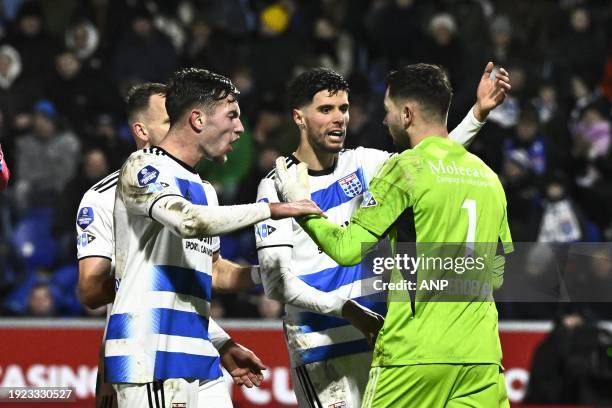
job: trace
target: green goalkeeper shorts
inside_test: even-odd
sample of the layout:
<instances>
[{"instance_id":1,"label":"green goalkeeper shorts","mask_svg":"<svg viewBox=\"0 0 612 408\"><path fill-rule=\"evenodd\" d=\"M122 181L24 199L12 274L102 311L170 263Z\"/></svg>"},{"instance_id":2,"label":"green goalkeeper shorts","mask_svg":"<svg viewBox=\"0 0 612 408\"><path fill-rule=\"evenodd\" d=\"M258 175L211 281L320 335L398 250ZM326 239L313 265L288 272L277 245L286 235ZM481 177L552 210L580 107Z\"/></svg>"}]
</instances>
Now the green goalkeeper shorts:
<instances>
[{"instance_id":1,"label":"green goalkeeper shorts","mask_svg":"<svg viewBox=\"0 0 612 408\"><path fill-rule=\"evenodd\" d=\"M424 364L419 365L372 367L362 406L362 408L430 408L434 407L459 408L471 407L482 408L498 407L503 408L509 407L503 375L498 365L492 364L467 365L455 364Z\"/></svg>"}]
</instances>

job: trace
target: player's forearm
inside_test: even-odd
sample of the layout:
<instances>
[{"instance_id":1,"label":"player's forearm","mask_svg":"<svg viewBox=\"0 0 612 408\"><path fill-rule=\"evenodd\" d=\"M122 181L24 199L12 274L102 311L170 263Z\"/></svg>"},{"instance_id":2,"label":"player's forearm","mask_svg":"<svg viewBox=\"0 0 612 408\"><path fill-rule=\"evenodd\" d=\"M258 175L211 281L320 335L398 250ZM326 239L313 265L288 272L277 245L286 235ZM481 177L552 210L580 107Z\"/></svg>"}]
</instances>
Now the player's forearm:
<instances>
[{"instance_id":1,"label":"player's forearm","mask_svg":"<svg viewBox=\"0 0 612 408\"><path fill-rule=\"evenodd\" d=\"M77 287L80 300L83 304L92 309L113 302L115 297L115 285L114 278L110 275L111 267L111 262L109 259L100 257L90 257L79 260L79 278Z\"/></svg>"},{"instance_id":2,"label":"player's forearm","mask_svg":"<svg viewBox=\"0 0 612 408\"><path fill-rule=\"evenodd\" d=\"M347 299L332 293L326 293L307 284L294 274L290 269L291 257L291 247L271 247L258 250L262 282L267 297L277 301L317 313L341 317L342 309Z\"/></svg>"},{"instance_id":3,"label":"player's forearm","mask_svg":"<svg viewBox=\"0 0 612 408\"><path fill-rule=\"evenodd\" d=\"M485 123L488 112L486 114L479 109L477 105L474 106L467 114L457 127L450 132L449 138L465 146L469 146L477 134Z\"/></svg>"},{"instance_id":4,"label":"player's forearm","mask_svg":"<svg viewBox=\"0 0 612 408\"><path fill-rule=\"evenodd\" d=\"M222 258L220 258L213 263L213 272L212 283L214 291L220 293L235 293L253 288L256 284L251 277L252 270L256 266L243 266Z\"/></svg>"},{"instance_id":5,"label":"player's forearm","mask_svg":"<svg viewBox=\"0 0 612 408\"><path fill-rule=\"evenodd\" d=\"M322 250L336 262L341 265L349 266L359 264L369 249L378 242L378 238L360 225L355 223L351 223L346 227L341 227L321 217L310 217L306 219L303 218L298 221L302 227Z\"/></svg>"},{"instance_id":6,"label":"player's forearm","mask_svg":"<svg viewBox=\"0 0 612 408\"><path fill-rule=\"evenodd\" d=\"M214 236L232 232L266 219L271 216L269 204L265 203L229 206L208 206L194 205L182 197L176 196L167 196L158 200L151 209L152 217L182 238L197 238Z\"/></svg>"},{"instance_id":7,"label":"player's forearm","mask_svg":"<svg viewBox=\"0 0 612 408\"><path fill-rule=\"evenodd\" d=\"M115 283L113 278L109 276L103 277L89 277L85 279L79 279L78 290L79 297L82 303L88 307L94 309L113 302L115 297L115 292L114 287Z\"/></svg>"}]
</instances>

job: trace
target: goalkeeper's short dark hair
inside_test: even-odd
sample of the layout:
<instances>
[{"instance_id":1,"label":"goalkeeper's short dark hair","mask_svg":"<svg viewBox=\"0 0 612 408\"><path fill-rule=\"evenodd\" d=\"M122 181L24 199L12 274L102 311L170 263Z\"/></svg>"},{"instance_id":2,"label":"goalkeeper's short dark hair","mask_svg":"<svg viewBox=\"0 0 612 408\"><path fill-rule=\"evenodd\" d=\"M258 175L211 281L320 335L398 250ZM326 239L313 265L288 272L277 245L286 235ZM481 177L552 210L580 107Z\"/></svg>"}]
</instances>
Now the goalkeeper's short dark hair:
<instances>
[{"instance_id":1,"label":"goalkeeper's short dark hair","mask_svg":"<svg viewBox=\"0 0 612 408\"><path fill-rule=\"evenodd\" d=\"M221 101L225 100L229 95L238 100L240 93L231 80L223 76L204 69L192 68L186 68L174 72L169 81L165 104L171 125L177 122L186 111L196 106L202 107L208 113L212 112L213 108Z\"/></svg>"},{"instance_id":2,"label":"goalkeeper's short dark hair","mask_svg":"<svg viewBox=\"0 0 612 408\"><path fill-rule=\"evenodd\" d=\"M165 84L157 83L143 83L134 86L129 90L125 100L126 104L126 112L128 117L128 121L131 122L135 121L134 116L148 108L150 97L156 94L162 96L166 95L167 86Z\"/></svg>"},{"instance_id":3,"label":"goalkeeper's short dark hair","mask_svg":"<svg viewBox=\"0 0 612 408\"><path fill-rule=\"evenodd\" d=\"M433 116L439 121L445 121L453 93L448 76L444 69L438 65L419 63L405 66L396 71L391 72L388 76L386 82L390 98L395 101L406 99L411 99L417 101L425 112Z\"/></svg>"},{"instance_id":4,"label":"goalkeeper's short dark hair","mask_svg":"<svg viewBox=\"0 0 612 408\"><path fill-rule=\"evenodd\" d=\"M338 73L330 69L324 68L314 68L304 72L292 80L289 86L288 97L288 101L291 109L303 107L311 102L315 94L323 90L327 90L333 95L340 91L350 91L347 81Z\"/></svg>"}]
</instances>

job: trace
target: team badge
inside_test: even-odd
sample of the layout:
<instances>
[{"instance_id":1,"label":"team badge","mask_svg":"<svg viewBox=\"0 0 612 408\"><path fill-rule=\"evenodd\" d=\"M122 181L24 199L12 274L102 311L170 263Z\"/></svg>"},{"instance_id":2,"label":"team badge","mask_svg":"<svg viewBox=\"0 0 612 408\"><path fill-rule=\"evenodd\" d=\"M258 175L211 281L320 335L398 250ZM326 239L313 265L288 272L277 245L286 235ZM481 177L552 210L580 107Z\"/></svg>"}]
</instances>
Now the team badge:
<instances>
[{"instance_id":1,"label":"team badge","mask_svg":"<svg viewBox=\"0 0 612 408\"><path fill-rule=\"evenodd\" d=\"M360 206L363 207L373 207L378 205L378 203L374 197L371 192L367 191L363 196L363 200Z\"/></svg>"},{"instance_id":2,"label":"team badge","mask_svg":"<svg viewBox=\"0 0 612 408\"><path fill-rule=\"evenodd\" d=\"M83 247L85 247L94 240L97 238L93 235L89 233L85 232L82 233L82 234L77 237L77 245Z\"/></svg>"},{"instance_id":3,"label":"team badge","mask_svg":"<svg viewBox=\"0 0 612 408\"><path fill-rule=\"evenodd\" d=\"M361 182L355 173L353 173L339 180L338 181L339 185L347 196L352 198L355 197L363 192L363 186Z\"/></svg>"},{"instance_id":4,"label":"team badge","mask_svg":"<svg viewBox=\"0 0 612 408\"><path fill-rule=\"evenodd\" d=\"M155 183L159 175L159 171L152 166L148 165L139 171L137 176L138 180L138 184L142 187L150 184Z\"/></svg>"},{"instance_id":5,"label":"team badge","mask_svg":"<svg viewBox=\"0 0 612 408\"><path fill-rule=\"evenodd\" d=\"M94 212L92 208L90 207L84 207L79 210L77 218L77 225L82 229L86 229L94 220Z\"/></svg>"},{"instance_id":6,"label":"team badge","mask_svg":"<svg viewBox=\"0 0 612 408\"><path fill-rule=\"evenodd\" d=\"M263 225L257 226L257 233L262 239L267 237L277 230L276 229L276 228L272 226L265 224L261 224Z\"/></svg>"}]
</instances>

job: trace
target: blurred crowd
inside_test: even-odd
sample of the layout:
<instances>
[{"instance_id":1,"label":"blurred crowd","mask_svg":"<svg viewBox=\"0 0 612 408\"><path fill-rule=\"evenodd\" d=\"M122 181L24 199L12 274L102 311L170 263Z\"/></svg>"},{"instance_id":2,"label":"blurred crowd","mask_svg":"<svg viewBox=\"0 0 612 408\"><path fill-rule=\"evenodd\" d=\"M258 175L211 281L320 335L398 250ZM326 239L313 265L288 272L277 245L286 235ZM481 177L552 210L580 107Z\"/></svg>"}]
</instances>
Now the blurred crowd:
<instances>
[{"instance_id":1,"label":"blurred crowd","mask_svg":"<svg viewBox=\"0 0 612 408\"><path fill-rule=\"evenodd\" d=\"M385 76L391 69L408 63L429 62L445 66L455 91L448 122L451 130L474 104L476 85L488 60L509 70L513 88L505 103L490 114L488 122L470 148L500 175L506 190L510 224L514 241L562 243L612 240L612 136L610 103L612 99L612 0L316 0L145 0L56 0L52 1L4 0L0 2L0 141L13 174L9 188L0 195L0 313L7 315L67 316L99 314L104 312L83 309L76 296L75 217L82 194L97 181L120 167L134 147L123 110L123 97L133 84L150 81L165 82L172 70L186 66L203 67L230 77L241 91L240 103L245 131L224 167L208 162L198 164L199 173L214 184L222 204L253 202L259 180L272 168L276 156L293 152L299 136L283 97L288 80L305 69L321 65L334 69L349 79L351 103L347 147L363 146L389 150L395 149L382 123ZM217 317L279 317L282 307L256 293L216 297L212 314ZM251 229L222 238L222 255L233 260L258 263ZM611 261L602 273L612 282Z\"/></svg>"}]
</instances>

